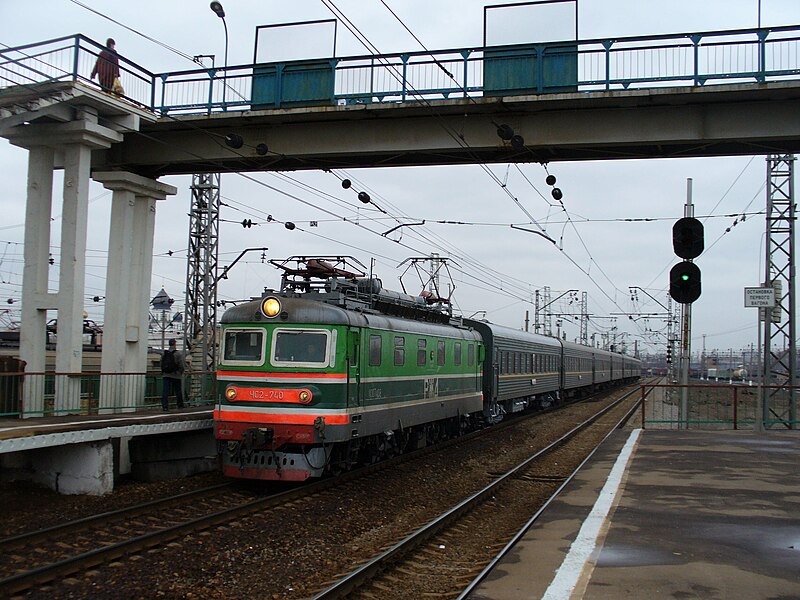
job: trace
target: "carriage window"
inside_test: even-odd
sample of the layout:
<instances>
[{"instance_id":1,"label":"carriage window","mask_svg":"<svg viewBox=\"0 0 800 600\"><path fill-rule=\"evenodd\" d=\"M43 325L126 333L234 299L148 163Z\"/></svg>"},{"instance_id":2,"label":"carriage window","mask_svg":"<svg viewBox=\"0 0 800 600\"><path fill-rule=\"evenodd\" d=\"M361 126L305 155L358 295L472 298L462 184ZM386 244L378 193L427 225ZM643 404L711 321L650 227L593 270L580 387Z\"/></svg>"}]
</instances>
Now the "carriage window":
<instances>
[{"instance_id":1,"label":"carriage window","mask_svg":"<svg viewBox=\"0 0 800 600\"><path fill-rule=\"evenodd\" d=\"M334 347L330 342L332 332L327 330L276 329L273 338L273 343L271 361L276 366L293 366L300 365L316 367L322 367L327 365L329 361L329 347Z\"/></svg>"},{"instance_id":2,"label":"carriage window","mask_svg":"<svg viewBox=\"0 0 800 600\"><path fill-rule=\"evenodd\" d=\"M265 332L260 329L227 329L224 336L223 362L234 364L238 363L259 364L263 363Z\"/></svg>"},{"instance_id":3,"label":"carriage window","mask_svg":"<svg viewBox=\"0 0 800 600\"><path fill-rule=\"evenodd\" d=\"M418 340L418 345L417 362L418 366L425 366L427 363L427 340L423 339Z\"/></svg>"},{"instance_id":4,"label":"carriage window","mask_svg":"<svg viewBox=\"0 0 800 600\"><path fill-rule=\"evenodd\" d=\"M381 366L382 343L382 339L380 335L370 335L369 342L369 366Z\"/></svg>"},{"instance_id":5,"label":"carriage window","mask_svg":"<svg viewBox=\"0 0 800 600\"><path fill-rule=\"evenodd\" d=\"M445 341L438 341L437 346L437 362L438 366L445 366Z\"/></svg>"},{"instance_id":6,"label":"carriage window","mask_svg":"<svg viewBox=\"0 0 800 600\"><path fill-rule=\"evenodd\" d=\"M467 349L468 351L468 366L474 366L475 362L475 348L474 344L469 344Z\"/></svg>"},{"instance_id":7,"label":"carriage window","mask_svg":"<svg viewBox=\"0 0 800 600\"><path fill-rule=\"evenodd\" d=\"M394 351L394 366L404 366L405 362L405 349L404 351L405 338L398 336L394 338L394 342L395 346Z\"/></svg>"},{"instance_id":8,"label":"carriage window","mask_svg":"<svg viewBox=\"0 0 800 600\"><path fill-rule=\"evenodd\" d=\"M456 342L454 346L454 362L455 366L461 366L462 362L462 347L461 342Z\"/></svg>"}]
</instances>

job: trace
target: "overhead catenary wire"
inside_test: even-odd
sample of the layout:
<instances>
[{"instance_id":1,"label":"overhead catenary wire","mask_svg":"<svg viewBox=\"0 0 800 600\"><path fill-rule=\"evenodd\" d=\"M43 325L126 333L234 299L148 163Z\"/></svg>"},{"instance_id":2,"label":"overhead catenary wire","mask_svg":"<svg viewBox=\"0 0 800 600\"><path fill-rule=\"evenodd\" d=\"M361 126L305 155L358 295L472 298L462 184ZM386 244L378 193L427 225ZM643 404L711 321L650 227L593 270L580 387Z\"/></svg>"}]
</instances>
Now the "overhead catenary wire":
<instances>
[{"instance_id":1,"label":"overhead catenary wire","mask_svg":"<svg viewBox=\"0 0 800 600\"><path fill-rule=\"evenodd\" d=\"M484 164L477 161L486 173L490 175L502 189L526 215L543 234L548 237L545 228L540 225L518 199L498 177ZM339 9L335 7L332 0L320 0L333 12L346 20L348 29L356 35L353 29L358 31L358 39L362 41L367 49L375 53L380 54L378 50ZM604 295L618 308L623 309L606 292L590 274L588 270L581 267L570 255L566 253L561 245L559 249L569 261L581 271L598 289ZM598 265L579 233L575 231L590 259L590 264L595 264L616 291L620 292L619 288L613 283L602 268ZM410 29L395 12L389 9L392 15L411 33ZM428 51L419 39L412 33L413 37ZM569 216L562 201L561 206L568 218ZM388 10L389 7L381 0ZM467 146L466 141L460 138ZM425 101L423 96L421 100Z\"/></svg>"},{"instance_id":2,"label":"overhead catenary wire","mask_svg":"<svg viewBox=\"0 0 800 600\"><path fill-rule=\"evenodd\" d=\"M565 210L565 212L566 212L566 211Z\"/></svg>"}]
</instances>

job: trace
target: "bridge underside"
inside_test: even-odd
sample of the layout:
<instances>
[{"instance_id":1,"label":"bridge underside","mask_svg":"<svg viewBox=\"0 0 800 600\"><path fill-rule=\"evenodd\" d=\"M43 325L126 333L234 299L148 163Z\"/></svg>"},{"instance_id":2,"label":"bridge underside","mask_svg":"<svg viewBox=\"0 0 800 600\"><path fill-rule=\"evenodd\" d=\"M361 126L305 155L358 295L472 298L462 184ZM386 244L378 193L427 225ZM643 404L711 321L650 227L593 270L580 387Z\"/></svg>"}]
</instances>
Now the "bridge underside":
<instances>
[{"instance_id":1,"label":"bridge underside","mask_svg":"<svg viewBox=\"0 0 800 600\"><path fill-rule=\"evenodd\" d=\"M221 113L162 118L95 157L94 166L102 170L121 169L154 178L162 175L207 172L321 169L457 164L725 156L800 152L800 82L786 81L757 84L586 92L537 96L495 97L388 104L367 104ZM496 126L506 124L525 139L521 150L500 139ZM244 144L236 150L225 144L225 135L239 134ZM266 144L270 152L259 156L257 145Z\"/></svg>"}]
</instances>

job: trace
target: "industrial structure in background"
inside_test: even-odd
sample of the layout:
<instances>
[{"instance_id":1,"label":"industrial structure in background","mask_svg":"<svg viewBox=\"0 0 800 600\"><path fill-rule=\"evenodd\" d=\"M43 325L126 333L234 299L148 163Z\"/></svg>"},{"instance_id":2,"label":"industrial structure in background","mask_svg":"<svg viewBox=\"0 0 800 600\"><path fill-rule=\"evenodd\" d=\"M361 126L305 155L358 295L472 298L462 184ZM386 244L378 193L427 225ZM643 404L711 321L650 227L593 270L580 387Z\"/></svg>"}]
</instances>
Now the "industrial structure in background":
<instances>
[{"instance_id":1,"label":"industrial structure in background","mask_svg":"<svg viewBox=\"0 0 800 600\"><path fill-rule=\"evenodd\" d=\"M766 427L772 425L794 428L796 420L796 375L795 276L794 224L795 220L794 171L795 155L782 154L767 156L766 266L763 287L772 287L775 291L775 306L773 310L759 308L759 320L763 321L764 359L761 380L767 386L763 390L763 421Z\"/></svg>"},{"instance_id":2,"label":"industrial structure in background","mask_svg":"<svg viewBox=\"0 0 800 600\"><path fill-rule=\"evenodd\" d=\"M192 370L206 372L215 370L217 361L217 341L216 336L219 230L220 186L220 173L200 173L192 176L187 263L185 322L184 329L184 354L191 357ZM207 385L206 378L193 378L194 387ZM191 393L196 396L205 397L204 390L192 388Z\"/></svg>"}]
</instances>

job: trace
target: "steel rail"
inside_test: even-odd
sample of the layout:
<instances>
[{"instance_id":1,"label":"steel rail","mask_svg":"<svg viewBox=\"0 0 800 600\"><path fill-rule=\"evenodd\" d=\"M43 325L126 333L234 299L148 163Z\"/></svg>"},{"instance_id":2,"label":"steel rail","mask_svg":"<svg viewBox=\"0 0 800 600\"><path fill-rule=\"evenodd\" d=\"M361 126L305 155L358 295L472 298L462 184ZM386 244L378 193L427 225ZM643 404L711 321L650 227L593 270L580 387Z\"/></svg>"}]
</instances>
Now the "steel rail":
<instances>
[{"instance_id":1,"label":"steel rail","mask_svg":"<svg viewBox=\"0 0 800 600\"><path fill-rule=\"evenodd\" d=\"M495 490L529 467L532 463L561 446L639 390L635 388L593 415L550 444L533 455L457 505L408 536L401 541L313 597L313 600L330 600L347 596L370 580L392 562L420 545L447 527L450 523L471 510L486 499L491 497ZM638 406L638 404L625 415L623 422L629 418ZM559 489L563 489L563 484Z\"/></svg>"},{"instance_id":2,"label":"steel rail","mask_svg":"<svg viewBox=\"0 0 800 600\"><path fill-rule=\"evenodd\" d=\"M0 580L0 596L11 595L31 588L96 566L173 540L193 532L199 531L282 504L313 495L407 461L423 456L472 439L477 436L499 431L516 423L519 419L506 419L503 423L446 440L442 442L331 478L322 480L293 489L254 500L122 541L85 552L62 560L13 575ZM567 406L563 406L534 413L522 414L520 418L540 417L546 413ZM45 539L46 529L28 534L32 536L41 535ZM154 501L151 506L157 505L160 501ZM86 519L99 518L103 515Z\"/></svg>"},{"instance_id":3,"label":"steel rail","mask_svg":"<svg viewBox=\"0 0 800 600\"><path fill-rule=\"evenodd\" d=\"M141 514L152 509L189 498L199 496L223 488L230 487L232 483L228 482L146 502L119 509L85 517L64 523L0 539L0 555L6 554L9 547L31 544L56 536L83 529L107 521L117 520Z\"/></svg>"},{"instance_id":4,"label":"steel rail","mask_svg":"<svg viewBox=\"0 0 800 600\"><path fill-rule=\"evenodd\" d=\"M152 547L175 539L194 531L202 530L247 515L324 491L335 486L341 485L408 460L412 460L432 452L442 450L454 444L466 441L478 435L498 430L498 428L489 428L458 437L343 474L334 478L322 480L302 487L275 494L174 525L76 555L51 564L42 566L0 579L0 596L10 595L93 567ZM57 526L7 539L0 543L0 550L4 542L19 541L29 534L28 543L48 538L47 534L57 530ZM87 521L102 519L104 515L86 518ZM151 509L160 502L149 503Z\"/></svg>"},{"instance_id":5,"label":"steel rail","mask_svg":"<svg viewBox=\"0 0 800 600\"><path fill-rule=\"evenodd\" d=\"M315 484L254 500L157 530L116 543L98 548L46 565L22 572L0 580L0 597L16 593L47 582L156 546L193 532L202 530L282 503L291 501L312 493L311 489L320 491L330 484L327 480Z\"/></svg>"},{"instance_id":6,"label":"steel rail","mask_svg":"<svg viewBox=\"0 0 800 600\"><path fill-rule=\"evenodd\" d=\"M498 553L495 557L481 572L459 595L456 600L465 600L485 579L496 567L499 563L516 545L539 519L545 511L555 500L586 464L594 455L606 439L623 426L636 412L642 402L641 397L634 404L600 442L559 486L536 512L520 529L515 535ZM638 391L633 389L626 397ZM652 389L647 394L652 393Z\"/></svg>"}]
</instances>

